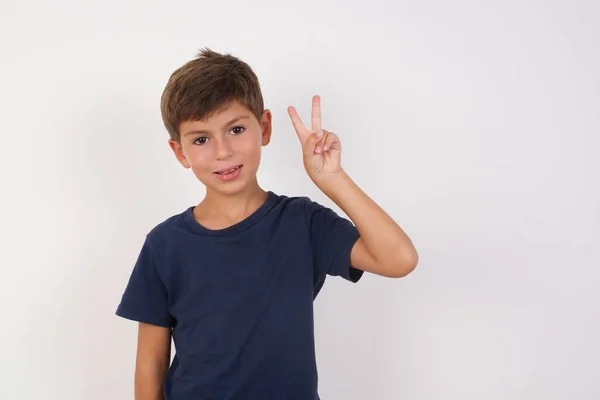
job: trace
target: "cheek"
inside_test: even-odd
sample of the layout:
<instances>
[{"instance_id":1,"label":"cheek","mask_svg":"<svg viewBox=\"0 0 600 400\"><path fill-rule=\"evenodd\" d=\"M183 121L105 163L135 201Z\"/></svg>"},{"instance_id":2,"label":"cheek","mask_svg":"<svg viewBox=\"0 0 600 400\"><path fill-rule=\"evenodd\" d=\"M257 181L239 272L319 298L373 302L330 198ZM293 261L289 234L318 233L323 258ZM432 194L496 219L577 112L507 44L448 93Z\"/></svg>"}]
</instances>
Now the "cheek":
<instances>
[{"instance_id":1,"label":"cheek","mask_svg":"<svg viewBox=\"0 0 600 400\"><path fill-rule=\"evenodd\" d=\"M196 149L189 151L186 157L188 162L193 170L196 174L201 173L206 173L206 171L210 171L211 165L211 157L210 153L209 148L196 148Z\"/></svg>"},{"instance_id":2,"label":"cheek","mask_svg":"<svg viewBox=\"0 0 600 400\"><path fill-rule=\"evenodd\" d=\"M252 137L252 140L248 140L244 142L243 147L243 153L247 161L255 162L260 160L262 148L262 144L261 141L254 140Z\"/></svg>"},{"instance_id":3,"label":"cheek","mask_svg":"<svg viewBox=\"0 0 600 400\"><path fill-rule=\"evenodd\" d=\"M239 136L232 141L234 153L246 156L250 155L256 151L260 144L256 139L256 135L252 134L247 135Z\"/></svg>"}]
</instances>

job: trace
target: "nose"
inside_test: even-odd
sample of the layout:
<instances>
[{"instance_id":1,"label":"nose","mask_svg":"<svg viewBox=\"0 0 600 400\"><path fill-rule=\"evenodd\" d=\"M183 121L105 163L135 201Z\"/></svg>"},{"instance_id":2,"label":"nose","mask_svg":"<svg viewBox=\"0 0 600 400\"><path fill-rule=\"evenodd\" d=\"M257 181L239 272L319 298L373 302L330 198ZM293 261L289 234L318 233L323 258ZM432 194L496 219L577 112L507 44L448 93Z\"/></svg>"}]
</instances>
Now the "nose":
<instances>
[{"instance_id":1,"label":"nose","mask_svg":"<svg viewBox=\"0 0 600 400\"><path fill-rule=\"evenodd\" d=\"M223 160L229 158L233 153L233 148L227 136L226 136L216 140L216 156L217 160Z\"/></svg>"}]
</instances>

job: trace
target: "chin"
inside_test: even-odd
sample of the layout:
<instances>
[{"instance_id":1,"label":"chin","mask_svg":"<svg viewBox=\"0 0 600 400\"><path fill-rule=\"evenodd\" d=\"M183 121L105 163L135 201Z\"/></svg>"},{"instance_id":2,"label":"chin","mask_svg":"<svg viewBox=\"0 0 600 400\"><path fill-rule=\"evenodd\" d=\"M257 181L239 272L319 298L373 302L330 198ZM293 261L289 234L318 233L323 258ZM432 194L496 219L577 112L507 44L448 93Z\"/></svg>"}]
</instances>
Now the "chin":
<instances>
[{"instance_id":1,"label":"chin","mask_svg":"<svg viewBox=\"0 0 600 400\"><path fill-rule=\"evenodd\" d=\"M224 195L230 196L238 194L243 192L249 188L256 184L254 180L243 179L238 181L230 182L222 182L224 183L217 182L216 184L212 181L210 185L205 185L207 189L214 193L218 193Z\"/></svg>"},{"instance_id":2,"label":"chin","mask_svg":"<svg viewBox=\"0 0 600 400\"><path fill-rule=\"evenodd\" d=\"M210 187L210 190L214 193L218 193L227 196L232 196L243 192L245 188L245 186L239 185L224 185L222 186L216 185Z\"/></svg>"}]
</instances>

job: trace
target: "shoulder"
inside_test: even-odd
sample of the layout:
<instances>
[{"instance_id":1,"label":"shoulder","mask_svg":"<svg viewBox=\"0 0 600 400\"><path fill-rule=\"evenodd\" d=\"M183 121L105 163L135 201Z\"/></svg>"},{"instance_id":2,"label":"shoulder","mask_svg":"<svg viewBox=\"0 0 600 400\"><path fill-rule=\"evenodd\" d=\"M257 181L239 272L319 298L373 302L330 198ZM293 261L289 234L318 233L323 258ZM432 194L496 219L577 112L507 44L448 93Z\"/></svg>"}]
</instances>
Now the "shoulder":
<instances>
[{"instance_id":1,"label":"shoulder","mask_svg":"<svg viewBox=\"0 0 600 400\"><path fill-rule=\"evenodd\" d=\"M284 212L288 212L300 215L310 219L310 215L316 211L323 209L327 209L323 205L313 200L307 196L298 196L278 195L278 205Z\"/></svg>"},{"instance_id":2,"label":"shoulder","mask_svg":"<svg viewBox=\"0 0 600 400\"><path fill-rule=\"evenodd\" d=\"M315 228L323 227L325 225L342 221L346 222L348 219L343 217L331 208L307 196L280 196L282 207L285 207L285 212L291 213L302 218L295 219L296 221L300 220L307 226Z\"/></svg>"},{"instance_id":3,"label":"shoulder","mask_svg":"<svg viewBox=\"0 0 600 400\"><path fill-rule=\"evenodd\" d=\"M280 198L285 199L286 202L293 207L296 207L302 210L302 211L311 213L312 212L326 210L331 210L330 208L319 202L307 196L291 196L279 195Z\"/></svg>"},{"instance_id":4,"label":"shoulder","mask_svg":"<svg viewBox=\"0 0 600 400\"><path fill-rule=\"evenodd\" d=\"M174 236L177 232L181 231L186 230L185 214L190 212L191 207L189 207L181 212L170 216L157 223L154 227L149 230L146 237L149 242L159 242L167 238Z\"/></svg>"}]
</instances>

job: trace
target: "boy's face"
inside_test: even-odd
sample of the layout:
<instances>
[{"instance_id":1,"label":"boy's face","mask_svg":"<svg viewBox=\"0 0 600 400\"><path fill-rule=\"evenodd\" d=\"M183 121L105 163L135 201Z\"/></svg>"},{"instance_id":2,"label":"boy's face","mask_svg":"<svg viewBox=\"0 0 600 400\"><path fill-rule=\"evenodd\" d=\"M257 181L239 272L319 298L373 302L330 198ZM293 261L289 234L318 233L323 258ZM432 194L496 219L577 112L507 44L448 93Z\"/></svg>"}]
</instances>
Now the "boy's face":
<instances>
[{"instance_id":1,"label":"boy's face","mask_svg":"<svg viewBox=\"0 0 600 400\"><path fill-rule=\"evenodd\" d=\"M169 144L180 163L186 168L191 168L196 177L206 186L207 190L214 191L225 194L232 194L239 191L256 182L256 175L260 163L262 146L266 146L270 141L272 121L271 111L267 110L263 113L260 121L246 108L238 102L233 102L226 108L215 114L205 121L187 121L180 124L180 143L171 139Z\"/></svg>"}]
</instances>

